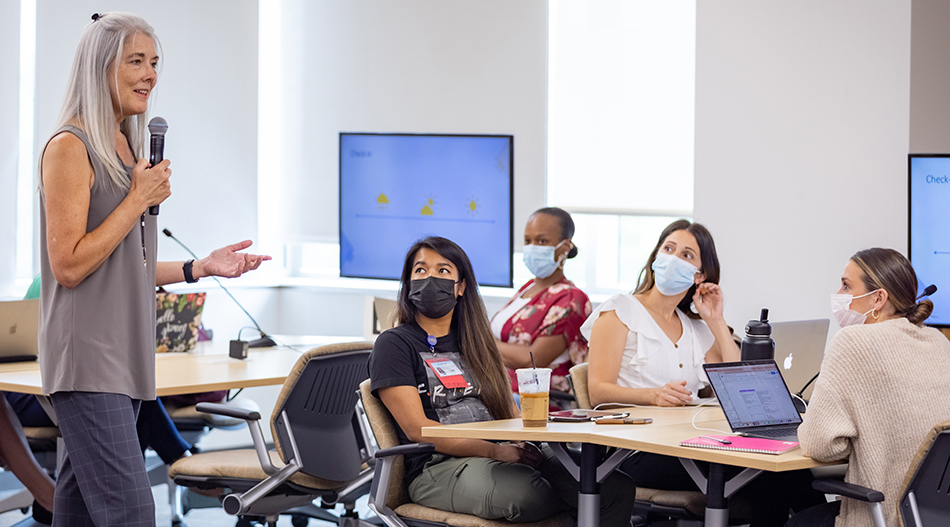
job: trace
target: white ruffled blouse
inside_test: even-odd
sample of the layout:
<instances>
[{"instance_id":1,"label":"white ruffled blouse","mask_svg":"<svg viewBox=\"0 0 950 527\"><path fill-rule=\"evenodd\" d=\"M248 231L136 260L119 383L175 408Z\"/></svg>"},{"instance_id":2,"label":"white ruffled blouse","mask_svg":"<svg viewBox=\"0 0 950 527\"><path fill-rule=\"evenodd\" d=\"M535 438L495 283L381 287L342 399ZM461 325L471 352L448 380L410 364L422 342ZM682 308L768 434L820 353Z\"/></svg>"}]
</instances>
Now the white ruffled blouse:
<instances>
[{"instance_id":1,"label":"white ruffled blouse","mask_svg":"<svg viewBox=\"0 0 950 527\"><path fill-rule=\"evenodd\" d=\"M659 388L669 382L687 380L686 387L693 393L694 401L698 396L698 391L708 385L708 380L702 367L706 354L715 342L715 338L705 322L688 317L677 308L676 312L682 322L683 332L676 344L666 335L641 303L631 294L620 294L612 297L600 305L585 322L581 328L582 335L590 342L594 323L603 311L615 311L619 319L629 330L624 349L622 362L617 381L618 386L633 388ZM598 352L592 348L589 353Z\"/></svg>"}]
</instances>

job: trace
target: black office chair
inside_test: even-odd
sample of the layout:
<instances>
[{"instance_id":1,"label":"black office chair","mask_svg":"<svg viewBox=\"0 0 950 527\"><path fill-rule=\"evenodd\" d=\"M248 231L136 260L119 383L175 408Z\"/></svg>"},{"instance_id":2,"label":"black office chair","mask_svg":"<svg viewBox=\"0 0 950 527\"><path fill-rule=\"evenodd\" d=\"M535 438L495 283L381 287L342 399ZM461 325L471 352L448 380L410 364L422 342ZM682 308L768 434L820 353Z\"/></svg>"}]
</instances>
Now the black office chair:
<instances>
[{"instance_id":1,"label":"black office chair","mask_svg":"<svg viewBox=\"0 0 950 527\"><path fill-rule=\"evenodd\" d=\"M199 410L245 419L248 423L255 449L202 453L178 460L168 471L177 485L202 489L224 488L229 490L221 500L227 514L245 517L264 517L268 525L275 525L279 514L288 512L294 516L294 526L305 524L307 515L353 527L361 523L352 506L356 499L367 492L373 475L355 411L358 383L367 377L367 362L372 342L326 345L303 354L287 377L270 421L276 451L267 452L259 422L261 413L244 411L211 403L199 403ZM347 510L341 518L322 510L312 515L306 507L318 497L327 508L342 502Z\"/></svg>"},{"instance_id":2,"label":"black office chair","mask_svg":"<svg viewBox=\"0 0 950 527\"><path fill-rule=\"evenodd\" d=\"M946 525L950 512L950 420L936 425L922 442L910 464L904 479L898 511L905 527L929 527ZM871 508L871 513L875 527L886 527L883 509L884 495L879 491L839 480L815 480L813 487L820 491L866 502Z\"/></svg>"}]
</instances>

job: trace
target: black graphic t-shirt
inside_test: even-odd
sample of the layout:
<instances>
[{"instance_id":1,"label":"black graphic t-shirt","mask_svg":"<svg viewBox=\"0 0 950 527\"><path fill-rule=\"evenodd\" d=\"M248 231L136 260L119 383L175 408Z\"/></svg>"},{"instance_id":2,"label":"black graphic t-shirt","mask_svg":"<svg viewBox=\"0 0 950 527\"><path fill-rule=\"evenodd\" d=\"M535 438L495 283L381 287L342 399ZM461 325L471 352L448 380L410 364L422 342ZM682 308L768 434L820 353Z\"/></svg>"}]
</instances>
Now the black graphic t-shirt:
<instances>
[{"instance_id":1,"label":"black graphic t-shirt","mask_svg":"<svg viewBox=\"0 0 950 527\"><path fill-rule=\"evenodd\" d=\"M458 339L455 328L447 335L437 338L434 347L427 342L428 333L414 323L398 326L386 331L377 338L369 362L372 393L377 396L380 389L396 386L412 386L417 388L426 417L442 424L452 424L485 421L494 419L481 401L479 387L459 351ZM426 361L431 359L450 360L451 364L446 364L450 373L458 371L468 386L463 388L446 388ZM422 470L430 455L406 456L406 481L411 482ZM397 422L396 428L400 444L412 443Z\"/></svg>"}]
</instances>

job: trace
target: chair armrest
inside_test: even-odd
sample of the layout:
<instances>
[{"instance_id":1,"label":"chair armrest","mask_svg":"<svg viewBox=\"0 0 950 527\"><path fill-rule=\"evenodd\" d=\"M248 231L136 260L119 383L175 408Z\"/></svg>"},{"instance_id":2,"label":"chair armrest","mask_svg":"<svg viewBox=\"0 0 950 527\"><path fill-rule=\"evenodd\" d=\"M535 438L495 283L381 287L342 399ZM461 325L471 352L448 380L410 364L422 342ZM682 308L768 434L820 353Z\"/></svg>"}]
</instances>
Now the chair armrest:
<instances>
[{"instance_id":1,"label":"chair armrest","mask_svg":"<svg viewBox=\"0 0 950 527\"><path fill-rule=\"evenodd\" d=\"M257 411L250 411L219 403L213 403L203 402L196 405L196 409L201 412L207 413L251 421L259 421L262 415Z\"/></svg>"},{"instance_id":2,"label":"chair armrest","mask_svg":"<svg viewBox=\"0 0 950 527\"><path fill-rule=\"evenodd\" d=\"M413 443L379 450L374 454L377 459L399 455L409 455L431 453L435 451L435 446L431 443Z\"/></svg>"},{"instance_id":3,"label":"chair armrest","mask_svg":"<svg viewBox=\"0 0 950 527\"><path fill-rule=\"evenodd\" d=\"M260 412L256 411L251 411L223 404L202 402L196 405L196 409L201 412L241 419L247 421L249 432L262 469L270 476L276 476L280 470L272 464L269 455L263 435L260 423L261 417Z\"/></svg>"},{"instance_id":4,"label":"chair armrest","mask_svg":"<svg viewBox=\"0 0 950 527\"><path fill-rule=\"evenodd\" d=\"M551 400L560 401L574 402L575 398L572 392L566 392L558 390L549 390L549 396Z\"/></svg>"},{"instance_id":5,"label":"chair armrest","mask_svg":"<svg viewBox=\"0 0 950 527\"><path fill-rule=\"evenodd\" d=\"M872 503L884 501L884 496L882 492L855 484L833 479L818 479L813 482L813 488L821 492L835 494L858 500Z\"/></svg>"},{"instance_id":6,"label":"chair armrest","mask_svg":"<svg viewBox=\"0 0 950 527\"><path fill-rule=\"evenodd\" d=\"M372 483L370 489L368 501L368 507L384 522L387 527L407 527L406 523L402 521L394 511L388 506L390 486L392 479L393 467L397 460L395 456L431 453L436 450L432 443L413 443L380 450L376 451L377 464L374 470Z\"/></svg>"}]
</instances>

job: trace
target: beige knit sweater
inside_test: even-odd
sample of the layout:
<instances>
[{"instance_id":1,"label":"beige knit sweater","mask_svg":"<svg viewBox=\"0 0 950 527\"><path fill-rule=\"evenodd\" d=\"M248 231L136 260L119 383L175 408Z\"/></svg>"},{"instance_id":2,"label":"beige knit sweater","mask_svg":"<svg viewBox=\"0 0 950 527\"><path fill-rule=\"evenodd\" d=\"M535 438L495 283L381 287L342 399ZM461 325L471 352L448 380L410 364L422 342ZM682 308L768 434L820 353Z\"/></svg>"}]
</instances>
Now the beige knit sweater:
<instances>
[{"instance_id":1,"label":"beige knit sweater","mask_svg":"<svg viewBox=\"0 0 950 527\"><path fill-rule=\"evenodd\" d=\"M821 372L799 432L802 452L822 462L849 458L847 481L882 491L886 497L883 505L888 527L900 525L898 511L900 488L909 464L921 442L935 424L950 419L950 341L936 329L914 326L905 318L844 328L834 338L822 362ZM872 525L868 504L845 499L835 527L863 527Z\"/></svg>"}]
</instances>

